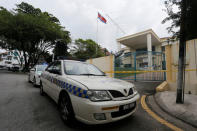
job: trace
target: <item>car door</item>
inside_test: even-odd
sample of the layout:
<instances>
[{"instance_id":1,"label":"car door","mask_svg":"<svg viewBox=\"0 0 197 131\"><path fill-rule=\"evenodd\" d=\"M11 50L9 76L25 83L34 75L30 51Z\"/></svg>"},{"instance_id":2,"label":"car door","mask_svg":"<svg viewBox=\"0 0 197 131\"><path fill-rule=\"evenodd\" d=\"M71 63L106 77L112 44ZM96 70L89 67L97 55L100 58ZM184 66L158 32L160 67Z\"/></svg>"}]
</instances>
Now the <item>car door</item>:
<instances>
[{"instance_id":1,"label":"car door","mask_svg":"<svg viewBox=\"0 0 197 131\"><path fill-rule=\"evenodd\" d=\"M51 93L53 97L53 98L56 102L57 98L58 100L60 89L61 91L60 84L62 81L62 73L61 69L62 71L61 61L56 61L58 62L55 62L53 66L53 70L51 74L51 75L53 78L53 82L52 82L50 87L49 87L51 91Z\"/></svg>"},{"instance_id":2,"label":"car door","mask_svg":"<svg viewBox=\"0 0 197 131\"><path fill-rule=\"evenodd\" d=\"M52 79L52 75L53 65L55 63L51 63L47 68L44 73L43 76L44 74L44 79L43 77L42 82L44 89L44 91L49 95L51 95L51 91L50 88L52 81L51 83Z\"/></svg>"}]
</instances>

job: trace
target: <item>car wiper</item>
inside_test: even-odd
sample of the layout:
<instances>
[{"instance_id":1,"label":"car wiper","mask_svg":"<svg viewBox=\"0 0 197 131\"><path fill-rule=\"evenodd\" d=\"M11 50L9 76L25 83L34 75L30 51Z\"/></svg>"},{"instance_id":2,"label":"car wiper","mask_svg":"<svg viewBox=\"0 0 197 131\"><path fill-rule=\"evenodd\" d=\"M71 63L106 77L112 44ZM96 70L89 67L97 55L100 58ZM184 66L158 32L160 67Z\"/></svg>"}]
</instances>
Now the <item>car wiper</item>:
<instances>
[{"instance_id":1,"label":"car wiper","mask_svg":"<svg viewBox=\"0 0 197 131\"><path fill-rule=\"evenodd\" d=\"M95 76L103 76L105 75L100 75L88 73L83 73L85 74L78 74L81 75L87 75L90 76L88 75Z\"/></svg>"},{"instance_id":2,"label":"car wiper","mask_svg":"<svg viewBox=\"0 0 197 131\"><path fill-rule=\"evenodd\" d=\"M94 74L89 73L86 73L82 74L78 74L81 75L96 75Z\"/></svg>"}]
</instances>

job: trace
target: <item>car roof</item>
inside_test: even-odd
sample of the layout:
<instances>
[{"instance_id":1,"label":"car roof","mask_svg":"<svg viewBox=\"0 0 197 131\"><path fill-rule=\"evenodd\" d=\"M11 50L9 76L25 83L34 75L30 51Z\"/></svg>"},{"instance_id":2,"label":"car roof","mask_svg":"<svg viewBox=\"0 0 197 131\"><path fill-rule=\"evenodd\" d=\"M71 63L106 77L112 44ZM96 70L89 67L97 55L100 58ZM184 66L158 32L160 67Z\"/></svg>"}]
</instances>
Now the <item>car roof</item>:
<instances>
[{"instance_id":1,"label":"car roof","mask_svg":"<svg viewBox=\"0 0 197 131\"><path fill-rule=\"evenodd\" d=\"M35 67L42 66L49 66L47 65L46 65L39 64L35 65Z\"/></svg>"},{"instance_id":2,"label":"car roof","mask_svg":"<svg viewBox=\"0 0 197 131\"><path fill-rule=\"evenodd\" d=\"M65 61L73 62L86 63L86 62L74 60L63 60L63 61L67 62Z\"/></svg>"}]
</instances>

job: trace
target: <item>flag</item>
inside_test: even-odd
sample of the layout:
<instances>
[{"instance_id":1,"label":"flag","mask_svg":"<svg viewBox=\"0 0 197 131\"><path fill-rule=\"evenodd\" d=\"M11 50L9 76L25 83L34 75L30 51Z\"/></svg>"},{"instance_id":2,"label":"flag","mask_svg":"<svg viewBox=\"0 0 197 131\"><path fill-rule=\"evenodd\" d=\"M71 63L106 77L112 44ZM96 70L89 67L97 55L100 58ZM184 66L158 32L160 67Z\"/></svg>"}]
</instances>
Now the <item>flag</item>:
<instances>
[{"instance_id":1,"label":"flag","mask_svg":"<svg viewBox=\"0 0 197 131\"><path fill-rule=\"evenodd\" d=\"M98 12L98 17L100 20L102 22L106 24L107 22L107 20L99 13Z\"/></svg>"}]
</instances>

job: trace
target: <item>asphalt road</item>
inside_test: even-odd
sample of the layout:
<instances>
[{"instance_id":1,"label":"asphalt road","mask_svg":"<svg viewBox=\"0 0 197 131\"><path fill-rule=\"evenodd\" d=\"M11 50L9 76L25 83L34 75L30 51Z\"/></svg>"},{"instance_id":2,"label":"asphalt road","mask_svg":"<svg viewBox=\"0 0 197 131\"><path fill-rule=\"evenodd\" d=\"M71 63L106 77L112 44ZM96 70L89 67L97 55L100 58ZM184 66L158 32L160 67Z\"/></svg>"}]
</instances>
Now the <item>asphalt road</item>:
<instances>
[{"instance_id":1,"label":"asphalt road","mask_svg":"<svg viewBox=\"0 0 197 131\"><path fill-rule=\"evenodd\" d=\"M57 106L55 102L47 96L40 96L39 92L39 88L34 87L29 83L27 81L27 75L0 70L0 131L73 131L78 130L93 131L91 130L98 131L110 130L115 131L167 131L171 129L161 124L146 113L142 108L140 103L138 103L138 110L130 117L126 119L116 122L103 125L90 126L80 123L76 126L71 128L64 124L60 118L57 108ZM154 93L154 89L159 83L146 82L144 83L137 82L135 84L137 88L141 95L144 94Z\"/></svg>"}]
</instances>

